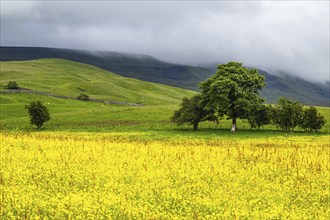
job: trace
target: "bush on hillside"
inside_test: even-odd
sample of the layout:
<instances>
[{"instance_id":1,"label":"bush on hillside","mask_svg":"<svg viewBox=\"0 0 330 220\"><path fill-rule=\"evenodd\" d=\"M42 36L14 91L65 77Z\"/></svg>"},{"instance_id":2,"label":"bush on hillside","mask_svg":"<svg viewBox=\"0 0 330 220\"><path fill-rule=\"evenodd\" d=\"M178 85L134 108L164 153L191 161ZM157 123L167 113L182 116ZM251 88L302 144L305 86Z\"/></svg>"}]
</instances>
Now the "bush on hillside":
<instances>
[{"instance_id":1,"label":"bush on hillside","mask_svg":"<svg viewBox=\"0 0 330 220\"><path fill-rule=\"evenodd\" d=\"M4 87L7 89L19 89L19 87L17 83L18 82L13 81L9 81L7 85Z\"/></svg>"},{"instance_id":2,"label":"bush on hillside","mask_svg":"<svg viewBox=\"0 0 330 220\"><path fill-rule=\"evenodd\" d=\"M45 106L39 101L35 101L37 102L31 102L24 107L28 110L28 112L30 119L30 124L32 125L36 125L39 130L42 126L43 126L45 122L49 121L51 118L48 110L46 106Z\"/></svg>"},{"instance_id":3,"label":"bush on hillside","mask_svg":"<svg viewBox=\"0 0 330 220\"><path fill-rule=\"evenodd\" d=\"M78 97L77 95L77 99L83 101L88 101L89 100L89 96L87 94L81 93Z\"/></svg>"}]
</instances>

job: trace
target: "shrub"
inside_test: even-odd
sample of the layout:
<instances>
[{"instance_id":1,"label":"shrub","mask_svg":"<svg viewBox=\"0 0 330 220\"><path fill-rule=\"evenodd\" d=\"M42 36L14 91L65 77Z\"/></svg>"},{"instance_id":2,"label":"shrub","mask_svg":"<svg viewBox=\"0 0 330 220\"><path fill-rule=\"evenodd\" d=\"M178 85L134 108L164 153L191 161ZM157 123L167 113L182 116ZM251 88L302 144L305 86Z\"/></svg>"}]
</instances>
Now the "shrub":
<instances>
[{"instance_id":1,"label":"shrub","mask_svg":"<svg viewBox=\"0 0 330 220\"><path fill-rule=\"evenodd\" d=\"M35 101L37 102L31 102L24 107L28 110L28 112L30 119L30 124L32 125L36 125L38 129L42 127L44 123L50 120L51 118L48 110L46 106L45 106L39 101Z\"/></svg>"},{"instance_id":2,"label":"shrub","mask_svg":"<svg viewBox=\"0 0 330 220\"><path fill-rule=\"evenodd\" d=\"M19 89L19 87L17 83L18 82L13 81L9 81L7 85L4 87L7 89Z\"/></svg>"},{"instance_id":3,"label":"shrub","mask_svg":"<svg viewBox=\"0 0 330 220\"><path fill-rule=\"evenodd\" d=\"M77 99L80 100L85 101L89 100L89 96L87 94L81 93L78 97L77 95Z\"/></svg>"}]
</instances>

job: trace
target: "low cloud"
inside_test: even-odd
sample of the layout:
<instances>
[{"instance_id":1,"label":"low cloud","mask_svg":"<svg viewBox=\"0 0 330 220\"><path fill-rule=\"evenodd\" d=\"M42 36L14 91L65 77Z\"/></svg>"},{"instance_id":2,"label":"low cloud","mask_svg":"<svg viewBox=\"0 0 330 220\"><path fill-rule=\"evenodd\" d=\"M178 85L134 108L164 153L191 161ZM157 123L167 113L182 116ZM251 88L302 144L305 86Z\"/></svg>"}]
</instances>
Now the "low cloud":
<instances>
[{"instance_id":1,"label":"low cloud","mask_svg":"<svg viewBox=\"0 0 330 220\"><path fill-rule=\"evenodd\" d=\"M35 1L1 1L1 46L35 46L118 51L148 54L170 62L194 64L205 63L220 63L233 60L242 62L246 65L273 71L283 71L298 75L304 78L316 81L329 81L329 1L288 1L272 2L262 1L258 2L220 1L182 1L178 2L170 1L153 2L149 1Z\"/></svg>"}]
</instances>

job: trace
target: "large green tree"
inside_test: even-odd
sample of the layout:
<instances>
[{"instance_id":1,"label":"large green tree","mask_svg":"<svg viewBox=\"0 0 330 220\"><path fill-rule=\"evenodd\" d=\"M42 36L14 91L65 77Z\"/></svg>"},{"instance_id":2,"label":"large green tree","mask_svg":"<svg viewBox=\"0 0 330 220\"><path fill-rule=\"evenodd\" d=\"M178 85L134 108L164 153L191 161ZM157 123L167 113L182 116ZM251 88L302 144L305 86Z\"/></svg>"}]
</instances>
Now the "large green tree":
<instances>
[{"instance_id":1,"label":"large green tree","mask_svg":"<svg viewBox=\"0 0 330 220\"><path fill-rule=\"evenodd\" d=\"M256 69L250 69L243 67L241 63L234 62L230 62L226 64L219 65L216 73L212 77L201 83L201 88L202 98L207 104L207 108L216 111L219 115L223 115L232 120L232 132L237 130L237 118L247 119L253 106L261 104L264 100L259 97L259 93L265 85L264 78Z\"/></svg>"},{"instance_id":2,"label":"large green tree","mask_svg":"<svg viewBox=\"0 0 330 220\"><path fill-rule=\"evenodd\" d=\"M175 111L173 116L171 117L171 121L177 124L178 125L189 124L193 125L193 129L196 130L198 129L199 122L206 121L206 120L213 121L218 121L217 117L214 115L214 111L205 109L205 103L201 101L201 97L198 93L198 95L196 95L191 98L183 98L182 102L179 109Z\"/></svg>"}]
</instances>

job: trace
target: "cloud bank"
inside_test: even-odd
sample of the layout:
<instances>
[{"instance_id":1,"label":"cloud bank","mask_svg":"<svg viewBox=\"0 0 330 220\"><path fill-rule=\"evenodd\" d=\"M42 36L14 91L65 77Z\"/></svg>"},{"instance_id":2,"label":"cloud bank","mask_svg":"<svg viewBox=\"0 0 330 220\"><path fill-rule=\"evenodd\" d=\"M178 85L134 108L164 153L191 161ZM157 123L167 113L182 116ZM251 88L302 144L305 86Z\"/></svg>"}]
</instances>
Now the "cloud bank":
<instances>
[{"instance_id":1,"label":"cloud bank","mask_svg":"<svg viewBox=\"0 0 330 220\"><path fill-rule=\"evenodd\" d=\"M154 2L146 1L7 1L1 0L1 46L35 46L80 49L117 51L147 54L170 62L194 64L203 63L221 63L231 61L238 61L248 66L253 66L273 72L284 71L308 79L316 81L329 81L329 1L235 1L231 2L227 1L160 1Z\"/></svg>"}]
</instances>

